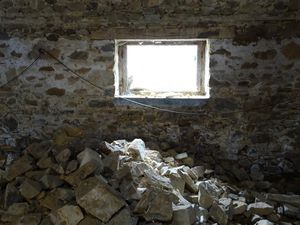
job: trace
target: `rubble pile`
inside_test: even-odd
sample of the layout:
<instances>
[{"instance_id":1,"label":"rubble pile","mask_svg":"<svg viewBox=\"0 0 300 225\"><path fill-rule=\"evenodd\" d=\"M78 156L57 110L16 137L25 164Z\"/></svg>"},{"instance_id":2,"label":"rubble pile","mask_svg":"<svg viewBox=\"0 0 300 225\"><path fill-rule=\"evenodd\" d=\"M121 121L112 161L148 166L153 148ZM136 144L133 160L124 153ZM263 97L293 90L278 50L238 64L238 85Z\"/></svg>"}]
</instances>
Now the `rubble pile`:
<instances>
[{"instance_id":1,"label":"rubble pile","mask_svg":"<svg viewBox=\"0 0 300 225\"><path fill-rule=\"evenodd\" d=\"M142 139L136 139L131 142L123 140L118 140L111 143L106 142L96 150L86 147L80 150L71 148L69 144L75 138L81 138L81 130L68 126L55 135L52 141L44 141L30 144L18 157L11 159L10 154L0 158L0 185L1 189L0 204L0 224L5 225L139 225L149 224L156 225L168 224L172 225L217 224L221 225L232 224L254 224L261 225L284 224L300 224L300 195L273 193L259 193L249 190L242 190L212 177L213 171L207 169L200 165L194 167L193 160L187 153L172 154L160 153L159 151L147 149Z\"/></svg>"}]
</instances>

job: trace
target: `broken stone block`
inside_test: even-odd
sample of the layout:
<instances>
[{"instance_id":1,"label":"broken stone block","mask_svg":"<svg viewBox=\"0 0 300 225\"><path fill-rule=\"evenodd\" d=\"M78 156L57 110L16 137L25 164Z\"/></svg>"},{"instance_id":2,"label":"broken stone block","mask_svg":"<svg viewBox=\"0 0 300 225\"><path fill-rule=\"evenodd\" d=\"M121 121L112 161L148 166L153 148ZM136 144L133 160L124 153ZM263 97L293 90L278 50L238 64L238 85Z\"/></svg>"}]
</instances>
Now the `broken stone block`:
<instances>
[{"instance_id":1,"label":"broken stone block","mask_svg":"<svg viewBox=\"0 0 300 225\"><path fill-rule=\"evenodd\" d=\"M182 205L180 206L174 206L173 209L173 216L172 220L171 225L190 225L195 223L196 219L195 211L191 205Z\"/></svg>"},{"instance_id":2,"label":"broken stone block","mask_svg":"<svg viewBox=\"0 0 300 225\"><path fill-rule=\"evenodd\" d=\"M209 213L210 217L211 217L220 225L227 225L228 221L228 217L224 209L215 202L214 202L212 206L209 211Z\"/></svg>"},{"instance_id":3,"label":"broken stone block","mask_svg":"<svg viewBox=\"0 0 300 225\"><path fill-rule=\"evenodd\" d=\"M30 210L29 207L28 203L24 202L20 202L22 203L15 203L10 206L9 207L7 211L10 215L13 215L18 216L27 214L29 211Z\"/></svg>"},{"instance_id":4,"label":"broken stone block","mask_svg":"<svg viewBox=\"0 0 300 225\"><path fill-rule=\"evenodd\" d=\"M232 203L232 199L230 198L222 198L218 199L218 204L223 208L227 215L231 215L233 210Z\"/></svg>"},{"instance_id":5,"label":"broken stone block","mask_svg":"<svg viewBox=\"0 0 300 225\"><path fill-rule=\"evenodd\" d=\"M239 201L233 201L233 215L238 215L242 214L246 211L247 207L247 204L245 202Z\"/></svg>"},{"instance_id":6,"label":"broken stone block","mask_svg":"<svg viewBox=\"0 0 300 225\"><path fill-rule=\"evenodd\" d=\"M47 194L44 198L39 200L41 205L46 208L53 210L56 210L62 207L68 202L69 202L74 199L75 199L75 195L73 190L65 188L57 188L52 191L47 193Z\"/></svg>"},{"instance_id":7,"label":"broken stone block","mask_svg":"<svg viewBox=\"0 0 300 225\"><path fill-rule=\"evenodd\" d=\"M103 182L99 179L95 177L91 177L81 182L75 191L77 203L89 213L104 222L108 222L112 216L121 208L125 205L125 203L110 186Z\"/></svg>"},{"instance_id":8,"label":"broken stone block","mask_svg":"<svg viewBox=\"0 0 300 225\"><path fill-rule=\"evenodd\" d=\"M17 224L20 225L39 225L41 220L41 214L39 213L35 213L33 214L29 214L25 215L18 219Z\"/></svg>"},{"instance_id":9,"label":"broken stone block","mask_svg":"<svg viewBox=\"0 0 300 225\"><path fill-rule=\"evenodd\" d=\"M129 209L125 207L126 208L121 209L117 214L113 216L109 222L108 221L107 225L121 225L119 224L126 225L134 225L133 220L131 216L130 211Z\"/></svg>"},{"instance_id":10,"label":"broken stone block","mask_svg":"<svg viewBox=\"0 0 300 225\"><path fill-rule=\"evenodd\" d=\"M201 224L206 222L208 219L208 210L199 206L200 205L193 205L193 207L195 211L196 219L197 223Z\"/></svg>"},{"instance_id":11,"label":"broken stone block","mask_svg":"<svg viewBox=\"0 0 300 225\"><path fill-rule=\"evenodd\" d=\"M19 191L13 183L8 183L6 186L5 192L4 195L4 208L8 208L11 205L18 202L21 202L23 198L22 197Z\"/></svg>"},{"instance_id":12,"label":"broken stone block","mask_svg":"<svg viewBox=\"0 0 300 225\"><path fill-rule=\"evenodd\" d=\"M172 205L171 194L167 192L160 189L152 188L150 189L149 189L143 194L142 198L137 204L134 209L134 213L136 213L142 215L145 219L147 221L159 220L160 221L170 221L172 218L173 211L172 210Z\"/></svg>"},{"instance_id":13,"label":"broken stone block","mask_svg":"<svg viewBox=\"0 0 300 225\"><path fill-rule=\"evenodd\" d=\"M176 160L180 160L184 159L188 157L188 155L185 151L184 153L177 154L175 157Z\"/></svg>"},{"instance_id":14,"label":"broken stone block","mask_svg":"<svg viewBox=\"0 0 300 225\"><path fill-rule=\"evenodd\" d=\"M148 181L146 182L152 186L159 187L171 190L172 189L171 180L169 178L162 176L157 172L154 170L150 168L149 169L144 171L144 175L147 180Z\"/></svg>"},{"instance_id":15,"label":"broken stone block","mask_svg":"<svg viewBox=\"0 0 300 225\"><path fill-rule=\"evenodd\" d=\"M66 124L63 127L63 129L68 136L71 137L82 137L83 133L83 130L77 127Z\"/></svg>"},{"instance_id":16,"label":"broken stone block","mask_svg":"<svg viewBox=\"0 0 300 225\"><path fill-rule=\"evenodd\" d=\"M154 161L159 163L162 162L162 157L159 151L153 150L145 150L145 160L150 161Z\"/></svg>"},{"instance_id":17,"label":"broken stone block","mask_svg":"<svg viewBox=\"0 0 300 225\"><path fill-rule=\"evenodd\" d=\"M38 225L55 225L50 221L52 220L48 217L44 217L46 218L42 218L42 220L40 224ZM90 224L93 225L95 224Z\"/></svg>"},{"instance_id":18,"label":"broken stone block","mask_svg":"<svg viewBox=\"0 0 300 225\"><path fill-rule=\"evenodd\" d=\"M135 159L138 160L144 160L145 156L145 150L146 152L145 145L145 144L143 140L139 139L134 139L126 148L126 152Z\"/></svg>"},{"instance_id":19,"label":"broken stone block","mask_svg":"<svg viewBox=\"0 0 300 225\"><path fill-rule=\"evenodd\" d=\"M83 180L90 175L97 169L97 165L94 163L87 163L85 164L79 168L74 172L69 175L64 177L64 180L73 186L78 186L81 182Z\"/></svg>"},{"instance_id":20,"label":"broken stone block","mask_svg":"<svg viewBox=\"0 0 300 225\"><path fill-rule=\"evenodd\" d=\"M25 152L29 154L35 158L35 159L39 159L43 157L47 157L49 150L48 150L51 146L51 142L49 141L43 141L45 142L38 143L34 143L28 146L25 150Z\"/></svg>"},{"instance_id":21,"label":"broken stone block","mask_svg":"<svg viewBox=\"0 0 300 225\"><path fill-rule=\"evenodd\" d=\"M250 204L249 204L247 208L247 211L252 212L250 213L256 214L262 216L271 214L273 211L273 206L270 205L266 203L262 202L258 202Z\"/></svg>"},{"instance_id":22,"label":"broken stone block","mask_svg":"<svg viewBox=\"0 0 300 225\"><path fill-rule=\"evenodd\" d=\"M260 220L255 223L255 225L273 225L275 224L268 220L264 219L263 219L264 220Z\"/></svg>"},{"instance_id":23,"label":"broken stone block","mask_svg":"<svg viewBox=\"0 0 300 225\"><path fill-rule=\"evenodd\" d=\"M176 161L175 160L174 157L170 157L172 156L163 158L164 162L168 163L172 163Z\"/></svg>"},{"instance_id":24,"label":"broken stone block","mask_svg":"<svg viewBox=\"0 0 300 225\"><path fill-rule=\"evenodd\" d=\"M213 204L213 199L209 192L202 186L200 185L199 184L198 200L199 205L204 208L207 209Z\"/></svg>"},{"instance_id":25,"label":"broken stone block","mask_svg":"<svg viewBox=\"0 0 300 225\"><path fill-rule=\"evenodd\" d=\"M39 170L29 171L25 173L25 176L36 181L39 181L43 176L48 174L50 173L50 169L45 169L47 170Z\"/></svg>"},{"instance_id":26,"label":"broken stone block","mask_svg":"<svg viewBox=\"0 0 300 225\"><path fill-rule=\"evenodd\" d=\"M30 179L26 179L22 184L20 187L20 192L24 198L29 199L31 199L38 195L41 192L42 188L41 184L38 182L34 181Z\"/></svg>"},{"instance_id":27,"label":"broken stone block","mask_svg":"<svg viewBox=\"0 0 300 225\"><path fill-rule=\"evenodd\" d=\"M78 206L70 205L66 205L61 208L60 208L51 214L50 213L50 217L52 221L55 225L60 225L64 224L69 225L77 225L84 217L81 210Z\"/></svg>"},{"instance_id":28,"label":"broken stone block","mask_svg":"<svg viewBox=\"0 0 300 225\"><path fill-rule=\"evenodd\" d=\"M119 161L120 154L117 152L111 152L110 154L103 159L103 164L105 168L109 169L109 170L114 172L118 170L120 166L120 159Z\"/></svg>"},{"instance_id":29,"label":"broken stone block","mask_svg":"<svg viewBox=\"0 0 300 225\"><path fill-rule=\"evenodd\" d=\"M266 199L269 200L274 201L280 203L285 203L299 207L300 207L300 195L294 195L278 194L270 194L270 193L266 195Z\"/></svg>"},{"instance_id":30,"label":"broken stone block","mask_svg":"<svg viewBox=\"0 0 300 225\"><path fill-rule=\"evenodd\" d=\"M61 186L64 182L56 176L54 175L47 175L49 174L45 175L40 179L42 180L40 180L47 189L51 189Z\"/></svg>"},{"instance_id":31,"label":"broken stone block","mask_svg":"<svg viewBox=\"0 0 300 225\"><path fill-rule=\"evenodd\" d=\"M193 193L197 193L198 191L198 187L194 182L190 176L188 175L189 174L180 170L178 170L178 173L185 182L185 185L186 189Z\"/></svg>"},{"instance_id":32,"label":"broken stone block","mask_svg":"<svg viewBox=\"0 0 300 225\"><path fill-rule=\"evenodd\" d=\"M55 163L53 162L51 157L45 157L41 158L37 163L37 166L42 169L52 168Z\"/></svg>"},{"instance_id":33,"label":"broken stone block","mask_svg":"<svg viewBox=\"0 0 300 225\"><path fill-rule=\"evenodd\" d=\"M103 170L104 166L103 165L103 161L102 163L101 157L98 153L88 148L86 148L86 149L77 155L77 159L78 159L80 163L80 167L81 167L87 164L94 164L96 168L95 171L96 174L100 174Z\"/></svg>"},{"instance_id":34,"label":"broken stone block","mask_svg":"<svg viewBox=\"0 0 300 225\"><path fill-rule=\"evenodd\" d=\"M71 160L68 164L67 163L66 172L64 173L69 174L73 172L78 168L78 164L77 160Z\"/></svg>"},{"instance_id":35,"label":"broken stone block","mask_svg":"<svg viewBox=\"0 0 300 225\"><path fill-rule=\"evenodd\" d=\"M101 221L96 218L94 218L90 216L84 216L86 217L77 224L80 225L101 225Z\"/></svg>"},{"instance_id":36,"label":"broken stone block","mask_svg":"<svg viewBox=\"0 0 300 225\"><path fill-rule=\"evenodd\" d=\"M284 215L294 218L300 219L300 208L292 205L286 204L285 205L284 203L283 208Z\"/></svg>"},{"instance_id":37,"label":"broken stone block","mask_svg":"<svg viewBox=\"0 0 300 225\"><path fill-rule=\"evenodd\" d=\"M71 150L67 148L61 151L57 154L55 156L56 161L59 163L64 163L68 161L71 155Z\"/></svg>"},{"instance_id":38,"label":"broken stone block","mask_svg":"<svg viewBox=\"0 0 300 225\"><path fill-rule=\"evenodd\" d=\"M13 163L8 169L6 174L6 178L9 182L18 176L19 176L23 174L32 169L32 160L29 156L25 155L24 156L14 162Z\"/></svg>"},{"instance_id":39,"label":"broken stone block","mask_svg":"<svg viewBox=\"0 0 300 225\"><path fill-rule=\"evenodd\" d=\"M182 195L184 192L185 186L185 182L181 177L180 175L176 173L173 173L168 176L170 178L171 182L172 185L174 189L179 191Z\"/></svg>"}]
</instances>

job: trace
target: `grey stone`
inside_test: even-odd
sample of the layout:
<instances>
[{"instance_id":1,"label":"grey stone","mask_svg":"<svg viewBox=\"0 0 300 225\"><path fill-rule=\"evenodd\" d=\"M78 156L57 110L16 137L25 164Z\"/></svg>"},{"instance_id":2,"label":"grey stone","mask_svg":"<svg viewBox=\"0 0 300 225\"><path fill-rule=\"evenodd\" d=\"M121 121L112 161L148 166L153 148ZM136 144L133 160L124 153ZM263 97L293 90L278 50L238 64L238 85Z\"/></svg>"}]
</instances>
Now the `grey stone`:
<instances>
[{"instance_id":1,"label":"grey stone","mask_svg":"<svg viewBox=\"0 0 300 225\"><path fill-rule=\"evenodd\" d=\"M213 198L210 194L203 186L199 185L198 200L199 205L204 208L207 209L213 204Z\"/></svg>"},{"instance_id":2,"label":"grey stone","mask_svg":"<svg viewBox=\"0 0 300 225\"><path fill-rule=\"evenodd\" d=\"M154 188L150 188L152 189L146 191L143 195L142 198L137 204L134 209L134 213L141 215L145 218L146 221L151 221L155 220L164 221L170 221L172 218L173 211L172 210L172 205L171 194L162 190Z\"/></svg>"},{"instance_id":3,"label":"grey stone","mask_svg":"<svg viewBox=\"0 0 300 225\"><path fill-rule=\"evenodd\" d=\"M209 210L209 214L211 218L212 217L219 225L227 225L228 221L228 216L223 208L224 207L219 206L215 201L212 206Z\"/></svg>"},{"instance_id":4,"label":"grey stone","mask_svg":"<svg viewBox=\"0 0 300 225\"><path fill-rule=\"evenodd\" d=\"M278 194L273 194L270 193L266 194L266 199L269 200L281 203L288 203L288 204L300 207L300 195L294 195Z\"/></svg>"},{"instance_id":5,"label":"grey stone","mask_svg":"<svg viewBox=\"0 0 300 225\"><path fill-rule=\"evenodd\" d=\"M77 225L84 217L80 208L80 207L72 205L66 205L61 208L60 208L51 214L50 213L50 217L54 225L60 225L64 224L69 225Z\"/></svg>"},{"instance_id":6,"label":"grey stone","mask_svg":"<svg viewBox=\"0 0 300 225\"><path fill-rule=\"evenodd\" d=\"M144 160L145 156L145 150L146 152L145 145L145 144L143 140L141 139L134 139L126 148L126 152L135 159L142 160Z\"/></svg>"},{"instance_id":7,"label":"grey stone","mask_svg":"<svg viewBox=\"0 0 300 225\"><path fill-rule=\"evenodd\" d=\"M62 163L67 162L69 158L71 155L71 150L67 148L68 149L65 149L59 152L59 153L55 155L55 158L57 162Z\"/></svg>"},{"instance_id":8,"label":"grey stone","mask_svg":"<svg viewBox=\"0 0 300 225\"><path fill-rule=\"evenodd\" d=\"M185 182L185 185L186 189L193 193L197 193L198 192L198 188L197 186L189 175L189 174L180 170L178 170L178 173Z\"/></svg>"},{"instance_id":9,"label":"grey stone","mask_svg":"<svg viewBox=\"0 0 300 225\"><path fill-rule=\"evenodd\" d=\"M121 225L119 224L126 225L134 225L133 218L132 220L131 214L129 209L125 207L126 208L121 209L117 214L113 216L109 222L106 224L111 225Z\"/></svg>"},{"instance_id":10,"label":"grey stone","mask_svg":"<svg viewBox=\"0 0 300 225\"><path fill-rule=\"evenodd\" d=\"M100 174L103 170L104 166L103 165L103 161L102 163L101 157L98 153L88 148L86 148L86 149L77 155L77 159L78 159L80 163L80 167L81 167L87 164L94 164L96 168L95 172L96 174Z\"/></svg>"},{"instance_id":11,"label":"grey stone","mask_svg":"<svg viewBox=\"0 0 300 225\"><path fill-rule=\"evenodd\" d=\"M29 199L31 199L35 197L41 192L42 188L41 184L38 182L28 179L26 179L22 184L20 187L20 192L24 198Z\"/></svg>"},{"instance_id":12,"label":"grey stone","mask_svg":"<svg viewBox=\"0 0 300 225\"><path fill-rule=\"evenodd\" d=\"M270 221L265 219L263 220L259 220L259 221L254 224L256 225L273 225L275 224Z\"/></svg>"},{"instance_id":13,"label":"grey stone","mask_svg":"<svg viewBox=\"0 0 300 225\"><path fill-rule=\"evenodd\" d=\"M77 203L87 212L101 220L101 221L108 222L113 215L121 208L125 205L125 203L110 186L105 183L99 179L95 177L91 177L81 182L75 190L76 198Z\"/></svg>"},{"instance_id":14,"label":"grey stone","mask_svg":"<svg viewBox=\"0 0 300 225\"><path fill-rule=\"evenodd\" d=\"M196 215L194 210L192 206L190 205L182 205L178 206L173 206L173 215L171 224L174 225L190 225L195 223L196 219Z\"/></svg>"},{"instance_id":15,"label":"grey stone","mask_svg":"<svg viewBox=\"0 0 300 225\"><path fill-rule=\"evenodd\" d=\"M47 174L42 177L40 181L41 181L46 188L51 189L61 186L64 182L61 179L54 175L49 175Z\"/></svg>"},{"instance_id":16,"label":"grey stone","mask_svg":"<svg viewBox=\"0 0 300 225\"><path fill-rule=\"evenodd\" d=\"M239 201L233 201L233 215L238 215L242 214L246 211L247 207L247 204L245 202Z\"/></svg>"},{"instance_id":17,"label":"grey stone","mask_svg":"<svg viewBox=\"0 0 300 225\"><path fill-rule=\"evenodd\" d=\"M271 214L273 211L273 206L270 205L264 202L257 202L255 203L249 204L247 208L247 211L249 211L254 214L256 214L262 216Z\"/></svg>"},{"instance_id":18,"label":"grey stone","mask_svg":"<svg viewBox=\"0 0 300 225\"><path fill-rule=\"evenodd\" d=\"M14 162L7 170L6 177L8 181L10 181L19 176L23 174L32 169L32 159L29 157L25 155L24 156Z\"/></svg>"}]
</instances>

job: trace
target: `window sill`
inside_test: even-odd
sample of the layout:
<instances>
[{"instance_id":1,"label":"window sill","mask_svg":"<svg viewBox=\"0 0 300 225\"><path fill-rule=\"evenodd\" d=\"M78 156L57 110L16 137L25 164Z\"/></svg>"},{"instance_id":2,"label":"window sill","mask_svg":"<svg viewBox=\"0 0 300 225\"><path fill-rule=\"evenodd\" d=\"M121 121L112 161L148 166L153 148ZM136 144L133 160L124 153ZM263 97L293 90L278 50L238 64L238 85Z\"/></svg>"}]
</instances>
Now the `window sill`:
<instances>
[{"instance_id":1,"label":"window sill","mask_svg":"<svg viewBox=\"0 0 300 225\"><path fill-rule=\"evenodd\" d=\"M116 96L114 100L114 104L117 105L136 105L133 101L143 104L154 106L174 106L178 107L183 106L201 106L205 105L208 101L209 97L205 96L200 96L173 98L167 98L149 97L151 98L143 97L144 98L129 96L131 97L125 96ZM128 99L132 101L125 100Z\"/></svg>"}]
</instances>

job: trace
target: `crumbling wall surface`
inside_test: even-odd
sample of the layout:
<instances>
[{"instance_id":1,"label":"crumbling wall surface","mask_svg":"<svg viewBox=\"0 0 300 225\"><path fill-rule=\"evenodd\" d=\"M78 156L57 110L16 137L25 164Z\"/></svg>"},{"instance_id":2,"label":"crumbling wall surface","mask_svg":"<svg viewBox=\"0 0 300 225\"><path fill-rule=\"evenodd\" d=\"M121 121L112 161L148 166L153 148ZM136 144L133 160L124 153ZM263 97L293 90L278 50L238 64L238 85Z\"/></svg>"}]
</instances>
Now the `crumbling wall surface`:
<instances>
[{"instance_id":1,"label":"crumbling wall surface","mask_svg":"<svg viewBox=\"0 0 300 225\"><path fill-rule=\"evenodd\" d=\"M193 154L195 159L215 165L216 171L227 170L236 178L241 180L245 171L253 174L262 173L266 176L280 175L300 172L299 134L300 42L300 25L299 21L300 1L296 0L284 1L264 0L256 1L221 0L209 1L195 1L191 0L175 1L165 0L125 1L57 1L53 0L37 1L14 1L2 0L0 4L0 86L18 75L39 56L39 48L44 48L83 77L103 89L97 89L77 77L52 58L44 54L21 76L0 89L0 113L1 119L0 146L24 146L29 138L49 138L57 127L65 123L84 127L91 144L96 144L102 140L129 139L139 137L146 141L147 146L163 150L174 149L179 152L187 151ZM114 101L114 40L120 38L209 38L211 47L210 64L210 78L211 96L205 107L173 107L174 110L200 112L200 115L188 115L172 114L136 106L116 105ZM225 159L235 162L229 164Z\"/></svg>"},{"instance_id":2,"label":"crumbling wall surface","mask_svg":"<svg viewBox=\"0 0 300 225\"><path fill-rule=\"evenodd\" d=\"M2 87L0 94L2 126L1 135L1 145L16 145L14 138L25 136L36 138L50 137L57 127L64 123L85 127L86 133L97 141L124 138L130 140L136 137L142 138L151 146L165 150L173 148L179 151L188 151L194 154L196 159L219 165L229 171L234 167L251 172L263 171L267 175L300 172L299 163L299 95L300 82L299 78L300 66L299 60L300 38L292 38L280 40L268 40L264 39L244 45L229 39L211 39L210 72L211 97L204 107L173 107L174 110L200 112L200 115L184 115L162 112L137 106L114 105L114 42L110 40L96 41L60 39L56 41L49 41L45 39L25 39L14 38L0 41L1 69L1 85L13 78L38 57L40 48L44 48L86 79L103 88L102 90L96 88L78 78L55 60L43 53L38 61L19 78ZM228 164L223 159L233 160L235 164ZM239 180L244 178L239 174L234 174Z\"/></svg>"}]
</instances>

